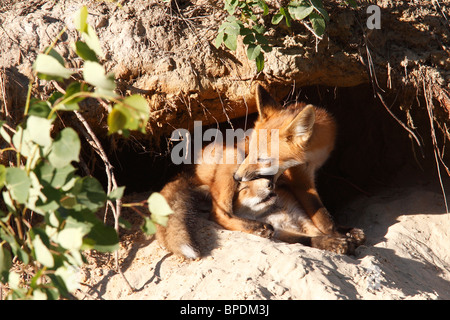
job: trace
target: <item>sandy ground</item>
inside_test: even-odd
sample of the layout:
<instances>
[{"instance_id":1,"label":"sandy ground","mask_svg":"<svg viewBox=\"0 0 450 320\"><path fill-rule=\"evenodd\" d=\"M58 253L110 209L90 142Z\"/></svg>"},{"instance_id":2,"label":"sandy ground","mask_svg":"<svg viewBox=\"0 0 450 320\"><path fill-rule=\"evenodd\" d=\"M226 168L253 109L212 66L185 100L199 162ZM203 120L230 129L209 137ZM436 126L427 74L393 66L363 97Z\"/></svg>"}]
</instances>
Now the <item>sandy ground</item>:
<instances>
[{"instance_id":1,"label":"sandy ground","mask_svg":"<svg viewBox=\"0 0 450 320\"><path fill-rule=\"evenodd\" d=\"M199 225L200 237L208 254L199 261L183 261L161 248L156 240L140 237L125 245L120 253L122 257L126 257L122 263L122 270L135 291L130 293L122 277L99 262L87 266L82 275L85 284L81 286L86 295L79 293L79 298L94 299L450 299L450 215L445 213L441 194L425 186L416 186L412 188L394 188L372 197L360 199L350 204L346 210L344 220L353 221L352 225L362 227L366 232L368 242L357 249L356 256L344 256L298 245L281 243L238 232L223 230L210 221L202 220Z\"/></svg>"}]
</instances>

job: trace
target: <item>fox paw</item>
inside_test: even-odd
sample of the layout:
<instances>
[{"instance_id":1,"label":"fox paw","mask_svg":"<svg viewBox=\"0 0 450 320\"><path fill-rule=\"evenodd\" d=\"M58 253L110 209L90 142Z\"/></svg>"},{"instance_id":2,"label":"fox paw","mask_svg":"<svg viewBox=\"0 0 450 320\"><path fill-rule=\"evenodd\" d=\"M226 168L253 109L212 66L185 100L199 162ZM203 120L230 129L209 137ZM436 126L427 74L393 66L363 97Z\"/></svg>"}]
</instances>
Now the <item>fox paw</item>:
<instances>
[{"instance_id":1,"label":"fox paw","mask_svg":"<svg viewBox=\"0 0 450 320\"><path fill-rule=\"evenodd\" d=\"M274 233L274 229L272 225L264 223L258 223L257 225L253 226L253 227L250 233L265 238L272 238Z\"/></svg>"},{"instance_id":2,"label":"fox paw","mask_svg":"<svg viewBox=\"0 0 450 320\"><path fill-rule=\"evenodd\" d=\"M346 232L346 237L357 246L364 244L366 237L363 230L361 229L355 228L353 228Z\"/></svg>"},{"instance_id":3,"label":"fox paw","mask_svg":"<svg viewBox=\"0 0 450 320\"><path fill-rule=\"evenodd\" d=\"M363 230L358 228L349 228L341 227L337 229L340 235L344 236L357 247L365 243L366 237Z\"/></svg>"},{"instance_id":4,"label":"fox paw","mask_svg":"<svg viewBox=\"0 0 450 320\"><path fill-rule=\"evenodd\" d=\"M311 246L320 249L329 251L340 254L347 254L351 252L352 246L349 242L345 237L339 237L326 235L324 236L319 236L311 238Z\"/></svg>"}]
</instances>

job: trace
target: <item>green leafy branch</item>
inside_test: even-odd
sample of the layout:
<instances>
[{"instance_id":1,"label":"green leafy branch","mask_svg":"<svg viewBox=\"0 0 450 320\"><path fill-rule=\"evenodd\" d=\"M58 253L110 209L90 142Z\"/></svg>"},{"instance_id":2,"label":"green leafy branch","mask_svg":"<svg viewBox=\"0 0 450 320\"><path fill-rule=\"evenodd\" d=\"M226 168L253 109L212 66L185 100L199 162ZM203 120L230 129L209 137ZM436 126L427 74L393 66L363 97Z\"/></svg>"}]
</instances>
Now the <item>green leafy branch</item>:
<instances>
[{"instance_id":1,"label":"green leafy branch","mask_svg":"<svg viewBox=\"0 0 450 320\"><path fill-rule=\"evenodd\" d=\"M218 48L223 44L230 50L235 51L237 48L237 42L238 36L243 36L243 42L246 46L247 56L249 60L255 60L258 73L264 69L264 53L272 51L272 48L265 34L266 30L261 18L269 14L269 8L267 4L264 0L224 0L224 8L229 15L219 28L214 45ZM286 7L280 7L278 11L272 16L271 23L277 25L284 20L287 27L291 27L293 21L297 21L301 23L314 35L317 40L321 40L326 28L326 24L329 20L329 16L327 12L324 8L321 0L304 0L300 1L290 1ZM344 1L353 7L357 7L355 0L346 0Z\"/></svg>"},{"instance_id":2,"label":"green leafy branch","mask_svg":"<svg viewBox=\"0 0 450 320\"><path fill-rule=\"evenodd\" d=\"M263 16L268 15L268 6L264 0L256 1L225 0L225 9L230 15L222 24L219 28L215 42L215 46L218 48L223 44L229 49L233 51L237 50L237 37L240 35L244 37L243 41L247 48L247 57L251 60L255 60L258 72L263 70L264 66L264 52L270 52L272 49L267 39L264 35L266 30L263 24L259 23L259 16L254 9L258 8L263 11ZM234 14L240 14L240 19L236 18Z\"/></svg>"},{"instance_id":3,"label":"green leafy branch","mask_svg":"<svg viewBox=\"0 0 450 320\"><path fill-rule=\"evenodd\" d=\"M51 95L48 100L39 100L31 97L31 81L24 110L24 121L13 129L1 121L0 135L10 145L0 152L15 152L17 159L17 167L6 167L0 164L0 187L6 212L0 211L0 282L9 284L9 299L56 299L60 297L69 297L79 287L76 278L77 271L85 261L81 251L92 249L105 252L117 251L119 242L118 236L119 210L125 187L118 187L113 178L106 193L99 181L93 177L82 177L77 175L73 163L79 161L81 142L76 131L69 126L54 135L52 131L59 112L73 112L83 124L89 141L95 141L93 146L102 158L109 174L112 167L96 138L79 111L81 101L90 98L112 103L108 117L109 134L117 132L127 135L133 130L144 132L149 115L147 101L138 94L123 98L116 95L114 77L106 73L98 58L103 55L97 35L91 26L87 24L88 8L82 7L75 16L74 23L83 40L75 42L72 47L84 61L82 76L83 80L70 83L62 90L63 81L71 78L74 72L65 67L65 61L54 49L56 42L66 29L63 30L43 54L39 54L33 66L36 75L42 80L53 81L58 90ZM143 230L149 234L155 233L154 223L165 224L171 211L161 194L153 193L147 201L151 216L145 216ZM115 228L106 225L94 215L98 210L116 201ZM14 271L13 264L31 267L31 280L25 281L20 272ZM27 217L38 214L41 222L32 224Z\"/></svg>"}]
</instances>

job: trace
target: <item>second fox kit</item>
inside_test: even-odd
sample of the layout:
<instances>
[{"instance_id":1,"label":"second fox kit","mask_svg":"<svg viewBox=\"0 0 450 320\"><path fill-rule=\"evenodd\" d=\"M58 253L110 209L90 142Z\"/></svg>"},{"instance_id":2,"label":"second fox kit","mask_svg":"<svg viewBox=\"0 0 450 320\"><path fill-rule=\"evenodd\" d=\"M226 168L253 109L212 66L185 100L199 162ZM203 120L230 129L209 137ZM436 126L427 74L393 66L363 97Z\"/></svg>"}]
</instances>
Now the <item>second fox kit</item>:
<instances>
[{"instance_id":1,"label":"second fox kit","mask_svg":"<svg viewBox=\"0 0 450 320\"><path fill-rule=\"evenodd\" d=\"M289 243L300 243L304 245L339 253L347 253L348 250L353 251L353 248L348 248L350 241L345 237L337 237L323 234L315 225L303 209L299 205L292 193L284 186L280 185L275 188L271 179L261 178L256 179L239 183L236 193L233 206L235 214L246 218L260 220L273 226L274 230L273 239Z\"/></svg>"},{"instance_id":2,"label":"second fox kit","mask_svg":"<svg viewBox=\"0 0 450 320\"><path fill-rule=\"evenodd\" d=\"M286 187L281 184L275 188L271 179L259 178L251 181L240 182L235 193L233 201L233 212L238 217L267 223L273 227L273 239L289 243L300 243L304 245L339 253L348 253L352 251L351 242L345 237L337 237L323 234L314 224ZM170 216L167 228L157 226L158 230L157 235L158 241L170 251L187 258L198 258L200 254L195 238L197 216L202 210L211 211L211 199L205 187L192 188L189 177L181 176L166 186L161 192L165 196L175 213Z\"/></svg>"}]
</instances>

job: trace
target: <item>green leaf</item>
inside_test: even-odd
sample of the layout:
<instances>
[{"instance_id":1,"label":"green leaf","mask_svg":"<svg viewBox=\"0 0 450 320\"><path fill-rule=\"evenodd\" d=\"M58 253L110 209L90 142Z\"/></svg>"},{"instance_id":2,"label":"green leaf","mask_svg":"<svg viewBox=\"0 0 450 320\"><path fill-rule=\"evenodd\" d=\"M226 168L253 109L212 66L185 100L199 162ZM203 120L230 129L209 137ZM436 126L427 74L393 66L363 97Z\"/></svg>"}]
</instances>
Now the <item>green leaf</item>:
<instances>
[{"instance_id":1,"label":"green leaf","mask_svg":"<svg viewBox=\"0 0 450 320\"><path fill-rule=\"evenodd\" d=\"M3 125L6 121L0 121L0 136L9 144L13 143L11 137L8 132Z\"/></svg>"},{"instance_id":2,"label":"green leaf","mask_svg":"<svg viewBox=\"0 0 450 320\"><path fill-rule=\"evenodd\" d=\"M283 14L279 13L275 14L272 18L272 24L276 25L280 23L282 20L284 16Z\"/></svg>"},{"instance_id":3,"label":"green leaf","mask_svg":"<svg viewBox=\"0 0 450 320\"><path fill-rule=\"evenodd\" d=\"M74 176L75 168L70 164L64 167L58 168L53 167L50 163L42 161L38 164L34 170L41 183L47 183L55 189L59 189L66 185Z\"/></svg>"},{"instance_id":4,"label":"green leaf","mask_svg":"<svg viewBox=\"0 0 450 320\"><path fill-rule=\"evenodd\" d=\"M96 52L89 47L86 43L81 41L77 41L74 45L75 45L75 51L82 59L90 61L98 62L97 55L96 57Z\"/></svg>"},{"instance_id":5,"label":"green leaf","mask_svg":"<svg viewBox=\"0 0 450 320\"><path fill-rule=\"evenodd\" d=\"M73 21L76 29L80 32L87 32L87 24L88 10L86 6L82 6L74 15Z\"/></svg>"},{"instance_id":6,"label":"green leaf","mask_svg":"<svg viewBox=\"0 0 450 320\"><path fill-rule=\"evenodd\" d=\"M2 194L3 199L7 209L9 212L13 212L13 213L17 212L17 210L16 206L15 206L10 194L8 191L3 191ZM0 231L1 233L1 228Z\"/></svg>"},{"instance_id":7,"label":"green leaf","mask_svg":"<svg viewBox=\"0 0 450 320\"><path fill-rule=\"evenodd\" d=\"M149 218L147 217L144 218L144 223L141 227L142 231L147 235L151 235L155 234L157 230L156 227L155 223Z\"/></svg>"},{"instance_id":8,"label":"green leaf","mask_svg":"<svg viewBox=\"0 0 450 320\"><path fill-rule=\"evenodd\" d=\"M247 56L249 60L254 60L258 57L261 52L261 45L249 44L247 50Z\"/></svg>"},{"instance_id":9,"label":"green leaf","mask_svg":"<svg viewBox=\"0 0 450 320\"><path fill-rule=\"evenodd\" d=\"M323 8L323 5L322 0L310 0L310 1L314 7L319 8Z\"/></svg>"},{"instance_id":10,"label":"green leaf","mask_svg":"<svg viewBox=\"0 0 450 320\"><path fill-rule=\"evenodd\" d=\"M255 34L255 37L259 44L264 45L268 45L269 43L269 42L265 36L261 34Z\"/></svg>"},{"instance_id":11,"label":"green leaf","mask_svg":"<svg viewBox=\"0 0 450 320\"><path fill-rule=\"evenodd\" d=\"M53 211L58 209L62 203L61 198L61 193L57 190L49 186L45 186L41 191L45 197L44 201L42 198L38 198L34 205L31 203L28 204L31 209L39 214L44 215L48 212Z\"/></svg>"},{"instance_id":12,"label":"green leaf","mask_svg":"<svg viewBox=\"0 0 450 320\"><path fill-rule=\"evenodd\" d=\"M217 49L220 47L223 42L224 36L224 31L220 32L219 32L215 40L214 44Z\"/></svg>"},{"instance_id":13,"label":"green leaf","mask_svg":"<svg viewBox=\"0 0 450 320\"><path fill-rule=\"evenodd\" d=\"M115 107L109 114L107 119L107 123L109 128L109 133L113 133L118 132L125 128L127 121L127 114L123 112L119 108Z\"/></svg>"},{"instance_id":14,"label":"green leaf","mask_svg":"<svg viewBox=\"0 0 450 320\"><path fill-rule=\"evenodd\" d=\"M121 199L123 196L125 188L125 186L121 186L111 191L108 195L108 199L110 200L114 200Z\"/></svg>"},{"instance_id":15,"label":"green leaf","mask_svg":"<svg viewBox=\"0 0 450 320\"><path fill-rule=\"evenodd\" d=\"M31 181L31 187L29 191L28 202L27 200L26 206L31 209L33 210L37 201L40 199L44 202L48 201L47 200L46 196L42 193L41 189L43 189L43 187L36 174L32 171L28 173Z\"/></svg>"},{"instance_id":16,"label":"green leaf","mask_svg":"<svg viewBox=\"0 0 450 320\"><path fill-rule=\"evenodd\" d=\"M122 217L119 217L119 226L124 229L131 229L132 227L132 223L131 223Z\"/></svg>"},{"instance_id":17,"label":"green leaf","mask_svg":"<svg viewBox=\"0 0 450 320\"><path fill-rule=\"evenodd\" d=\"M254 34L250 34L246 35L243 39L243 43L248 45L249 44L254 44L256 41Z\"/></svg>"},{"instance_id":18,"label":"green leaf","mask_svg":"<svg viewBox=\"0 0 450 320\"><path fill-rule=\"evenodd\" d=\"M226 2L225 0L224 9L231 15L233 15L239 2L238 0L227 0Z\"/></svg>"},{"instance_id":19,"label":"green leaf","mask_svg":"<svg viewBox=\"0 0 450 320\"><path fill-rule=\"evenodd\" d=\"M149 109L148 104L146 99L139 95L131 95L133 96L126 97L121 103L115 104L113 110L108 116L108 122L110 134L116 132L126 129L131 130L141 130L141 132L145 133L145 128L148 120L149 114Z\"/></svg>"},{"instance_id":20,"label":"green leaf","mask_svg":"<svg viewBox=\"0 0 450 320\"><path fill-rule=\"evenodd\" d=\"M51 120L31 115L27 120L27 126L26 130L30 132L29 133L31 140L37 144L44 147L51 145L52 141L50 134L52 126L53 120Z\"/></svg>"},{"instance_id":21,"label":"green leaf","mask_svg":"<svg viewBox=\"0 0 450 320\"><path fill-rule=\"evenodd\" d=\"M78 102L80 102L86 98L77 96L73 97L71 97L78 93L83 91L83 85L79 82L72 82L66 89L66 93L65 93L54 107L58 110L63 110L68 111L79 110L79 107Z\"/></svg>"},{"instance_id":22,"label":"green leaf","mask_svg":"<svg viewBox=\"0 0 450 320\"><path fill-rule=\"evenodd\" d=\"M43 101L33 98L31 100L28 114L31 115L40 117L45 118L47 118L51 111L51 104L47 101ZM53 114L53 118L57 117Z\"/></svg>"},{"instance_id":23,"label":"green leaf","mask_svg":"<svg viewBox=\"0 0 450 320\"><path fill-rule=\"evenodd\" d=\"M324 18L322 17L318 14L314 12L310 14L309 18L311 22L313 28L315 32L318 36L322 36L324 33L326 25Z\"/></svg>"},{"instance_id":24,"label":"green leaf","mask_svg":"<svg viewBox=\"0 0 450 320\"><path fill-rule=\"evenodd\" d=\"M329 21L330 19L328 14L326 10L322 8L315 8L323 17L326 21Z\"/></svg>"},{"instance_id":25,"label":"green leaf","mask_svg":"<svg viewBox=\"0 0 450 320\"><path fill-rule=\"evenodd\" d=\"M252 27L252 31L253 30L256 32L255 36L258 36L263 34L266 30L267 29L263 26L265 25L256 24Z\"/></svg>"},{"instance_id":26,"label":"green leaf","mask_svg":"<svg viewBox=\"0 0 450 320\"><path fill-rule=\"evenodd\" d=\"M65 65L65 61L63 57L56 51L52 48L47 54L53 57L63 66ZM45 48L44 52L47 52L47 49L49 48Z\"/></svg>"},{"instance_id":27,"label":"green leaf","mask_svg":"<svg viewBox=\"0 0 450 320\"><path fill-rule=\"evenodd\" d=\"M236 22L232 22L234 23L228 23L224 31L227 35L234 35L236 36L240 34L241 32L241 25Z\"/></svg>"},{"instance_id":28,"label":"green leaf","mask_svg":"<svg viewBox=\"0 0 450 320\"><path fill-rule=\"evenodd\" d=\"M23 129L21 125L20 125L16 128L16 132L12 138L12 142L16 149L20 151L20 153L26 157L30 156L32 151L35 144L33 143L29 134L29 131Z\"/></svg>"},{"instance_id":29,"label":"green leaf","mask_svg":"<svg viewBox=\"0 0 450 320\"><path fill-rule=\"evenodd\" d=\"M159 224L163 226L166 226L168 219L168 215L172 214L173 211L168 204L166 200L160 193L153 192L148 199L148 206L151 213L151 218L154 222Z\"/></svg>"},{"instance_id":30,"label":"green leaf","mask_svg":"<svg viewBox=\"0 0 450 320\"><path fill-rule=\"evenodd\" d=\"M52 268L54 265L54 259L50 251L49 250L42 241L40 236L38 233L34 238L32 242L34 249L35 254L36 256L36 260L46 267Z\"/></svg>"},{"instance_id":31,"label":"green leaf","mask_svg":"<svg viewBox=\"0 0 450 320\"><path fill-rule=\"evenodd\" d=\"M119 247L119 239L117 234L115 230L111 227L105 225L100 221L94 225L90 232L86 235L87 241L85 239L84 243L90 245L96 250L103 252L111 252L117 250Z\"/></svg>"},{"instance_id":32,"label":"green leaf","mask_svg":"<svg viewBox=\"0 0 450 320\"><path fill-rule=\"evenodd\" d=\"M292 19L289 13L289 11L287 11L282 7L280 8L280 12L286 19L286 23L287 27L291 27L291 21Z\"/></svg>"},{"instance_id":33,"label":"green leaf","mask_svg":"<svg viewBox=\"0 0 450 320\"><path fill-rule=\"evenodd\" d=\"M22 204L26 203L29 194L29 190L31 186L31 181L24 170L18 168L12 167L7 167L6 170L6 174L5 178L6 186L10 193L13 199Z\"/></svg>"},{"instance_id":34,"label":"green leaf","mask_svg":"<svg viewBox=\"0 0 450 320\"><path fill-rule=\"evenodd\" d=\"M98 181L97 179L88 176L88 177L79 178L76 182L74 188L71 190L76 197L77 203L86 208L92 211L95 211L100 208L104 205L107 198L107 196L103 189L102 185Z\"/></svg>"},{"instance_id":35,"label":"green leaf","mask_svg":"<svg viewBox=\"0 0 450 320\"><path fill-rule=\"evenodd\" d=\"M39 54L34 64L33 65L33 69L40 74L47 75L53 77L60 77L66 79L68 79L72 73L72 72L64 67L57 59L50 55Z\"/></svg>"},{"instance_id":36,"label":"green leaf","mask_svg":"<svg viewBox=\"0 0 450 320\"><path fill-rule=\"evenodd\" d=\"M165 198L161 194L157 192L153 192L148 199L148 207L150 212L155 215L167 216L173 213L173 211L168 204Z\"/></svg>"},{"instance_id":37,"label":"green leaf","mask_svg":"<svg viewBox=\"0 0 450 320\"><path fill-rule=\"evenodd\" d=\"M4 165L0 165L0 189L3 188L4 185L6 181L6 167Z\"/></svg>"},{"instance_id":38,"label":"green leaf","mask_svg":"<svg viewBox=\"0 0 450 320\"><path fill-rule=\"evenodd\" d=\"M103 57L103 52L101 47L100 42L94 29L89 25L87 25L87 31L83 33L82 34L83 39L88 47L93 51L94 51L97 56L102 57Z\"/></svg>"},{"instance_id":39,"label":"green leaf","mask_svg":"<svg viewBox=\"0 0 450 320\"><path fill-rule=\"evenodd\" d=\"M22 249L20 244L17 242L16 238L8 233L7 233L2 229L0 227L0 237L2 240L6 240L6 241L11 249L14 257L15 255L21 261L25 264L28 264L29 260L28 254Z\"/></svg>"},{"instance_id":40,"label":"green leaf","mask_svg":"<svg viewBox=\"0 0 450 320\"><path fill-rule=\"evenodd\" d=\"M76 268L70 265L66 264L64 266L60 267L56 270L55 275L57 276L63 281L66 288L69 292L73 292L78 289L79 289L80 286L77 275Z\"/></svg>"},{"instance_id":41,"label":"green leaf","mask_svg":"<svg viewBox=\"0 0 450 320\"><path fill-rule=\"evenodd\" d=\"M99 93L115 96L114 90L115 88L114 75L112 74L105 75L105 71L102 65L96 62L92 61L86 61L84 65L83 72L83 76L86 81L99 89Z\"/></svg>"},{"instance_id":42,"label":"green leaf","mask_svg":"<svg viewBox=\"0 0 450 320\"><path fill-rule=\"evenodd\" d=\"M314 11L314 7L312 6L304 5L301 5L297 6L289 6L288 9L290 14L297 20L301 20L307 17L308 16Z\"/></svg>"},{"instance_id":43,"label":"green leaf","mask_svg":"<svg viewBox=\"0 0 450 320\"><path fill-rule=\"evenodd\" d=\"M144 120L147 121L149 116L149 109L147 100L143 97L140 95L137 94L126 97L122 102L122 103L132 110L133 113L136 118L140 120Z\"/></svg>"},{"instance_id":44,"label":"green leaf","mask_svg":"<svg viewBox=\"0 0 450 320\"><path fill-rule=\"evenodd\" d=\"M2 245L0 245L0 282L6 283L8 278L10 267L11 269L12 263L12 259L10 251Z\"/></svg>"},{"instance_id":45,"label":"green leaf","mask_svg":"<svg viewBox=\"0 0 450 320\"><path fill-rule=\"evenodd\" d=\"M64 221L65 221L65 228L80 228L85 235L89 233L92 229L95 224L101 223L95 215L89 210L83 210L79 211L62 209L57 211L62 213L61 215L66 217Z\"/></svg>"},{"instance_id":46,"label":"green leaf","mask_svg":"<svg viewBox=\"0 0 450 320\"><path fill-rule=\"evenodd\" d=\"M257 71L260 72L264 69L264 54L261 52L256 58L255 60L257 68Z\"/></svg>"},{"instance_id":47,"label":"green leaf","mask_svg":"<svg viewBox=\"0 0 450 320\"><path fill-rule=\"evenodd\" d=\"M151 218L153 222L158 224L162 226L166 226L168 222L168 216L154 215L152 213Z\"/></svg>"},{"instance_id":48,"label":"green leaf","mask_svg":"<svg viewBox=\"0 0 450 320\"><path fill-rule=\"evenodd\" d=\"M253 30L246 27L243 27L240 29L240 33L239 34L243 36L246 36L253 33Z\"/></svg>"},{"instance_id":49,"label":"green leaf","mask_svg":"<svg viewBox=\"0 0 450 320\"><path fill-rule=\"evenodd\" d=\"M267 3L263 0L257 0L256 2L259 7L263 10L263 16L265 16L269 13L269 9Z\"/></svg>"},{"instance_id":50,"label":"green leaf","mask_svg":"<svg viewBox=\"0 0 450 320\"><path fill-rule=\"evenodd\" d=\"M237 36L233 34L225 34L224 39L224 43L229 50L235 51L237 48Z\"/></svg>"},{"instance_id":51,"label":"green leaf","mask_svg":"<svg viewBox=\"0 0 450 320\"><path fill-rule=\"evenodd\" d=\"M43 291L40 289L34 289L32 295L32 299L35 300L47 300L47 294Z\"/></svg>"},{"instance_id":52,"label":"green leaf","mask_svg":"<svg viewBox=\"0 0 450 320\"><path fill-rule=\"evenodd\" d=\"M76 207L78 203L77 202L75 197L69 196L67 196L60 200L60 205L64 208L71 209Z\"/></svg>"},{"instance_id":53,"label":"green leaf","mask_svg":"<svg viewBox=\"0 0 450 320\"><path fill-rule=\"evenodd\" d=\"M64 228L63 230L59 232L56 238L56 240L63 248L71 250L77 250L81 249L83 242L84 233L82 228Z\"/></svg>"},{"instance_id":54,"label":"green leaf","mask_svg":"<svg viewBox=\"0 0 450 320\"><path fill-rule=\"evenodd\" d=\"M78 136L74 129L69 127L62 130L56 138L53 143L52 148L48 157L51 164L56 168L61 168L69 165L73 161L79 161L79 153L81 148L81 144Z\"/></svg>"}]
</instances>

